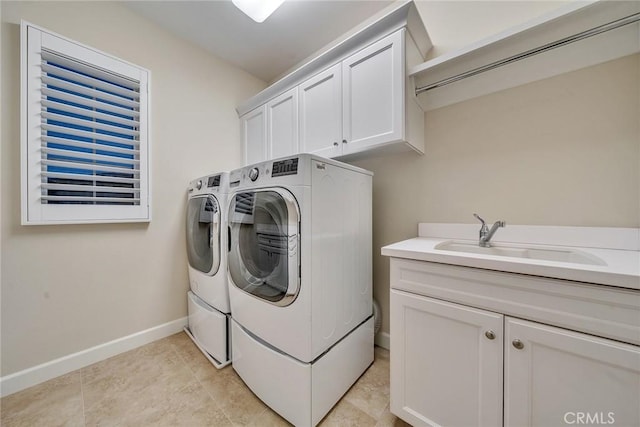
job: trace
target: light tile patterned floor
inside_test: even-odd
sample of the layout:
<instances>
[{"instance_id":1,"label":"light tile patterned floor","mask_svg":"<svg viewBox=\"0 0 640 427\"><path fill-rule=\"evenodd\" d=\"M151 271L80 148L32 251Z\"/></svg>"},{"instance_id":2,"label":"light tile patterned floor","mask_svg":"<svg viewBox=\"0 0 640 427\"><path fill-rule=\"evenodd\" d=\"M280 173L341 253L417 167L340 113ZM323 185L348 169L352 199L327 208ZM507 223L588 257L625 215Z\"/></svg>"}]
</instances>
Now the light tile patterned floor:
<instances>
[{"instance_id":1,"label":"light tile patterned floor","mask_svg":"<svg viewBox=\"0 0 640 427\"><path fill-rule=\"evenodd\" d=\"M211 365L184 333L179 333L6 397L0 400L0 423L3 427L26 426L192 426L288 426L287 422L256 398L231 367L218 370ZM374 363L323 420L320 426L399 427L408 425L389 413L389 352L376 346Z\"/></svg>"}]
</instances>

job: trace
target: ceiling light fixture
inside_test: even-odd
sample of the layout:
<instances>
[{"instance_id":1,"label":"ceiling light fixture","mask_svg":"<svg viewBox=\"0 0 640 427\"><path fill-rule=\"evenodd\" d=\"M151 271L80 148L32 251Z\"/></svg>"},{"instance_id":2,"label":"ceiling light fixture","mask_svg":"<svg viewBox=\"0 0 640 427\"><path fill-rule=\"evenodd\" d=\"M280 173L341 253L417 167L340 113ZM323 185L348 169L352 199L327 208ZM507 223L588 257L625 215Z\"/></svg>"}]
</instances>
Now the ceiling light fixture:
<instances>
[{"instance_id":1,"label":"ceiling light fixture","mask_svg":"<svg viewBox=\"0 0 640 427\"><path fill-rule=\"evenodd\" d=\"M261 23L275 11L285 0L232 0L233 4L244 13L256 22Z\"/></svg>"}]
</instances>

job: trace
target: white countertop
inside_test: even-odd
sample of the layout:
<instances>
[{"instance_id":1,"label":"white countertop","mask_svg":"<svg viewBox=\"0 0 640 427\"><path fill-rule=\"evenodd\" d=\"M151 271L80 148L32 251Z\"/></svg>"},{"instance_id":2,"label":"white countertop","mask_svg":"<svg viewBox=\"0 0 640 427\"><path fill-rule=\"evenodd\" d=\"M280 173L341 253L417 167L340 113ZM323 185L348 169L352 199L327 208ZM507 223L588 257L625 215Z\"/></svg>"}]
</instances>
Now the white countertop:
<instances>
[{"instance_id":1,"label":"white countertop","mask_svg":"<svg viewBox=\"0 0 640 427\"><path fill-rule=\"evenodd\" d=\"M382 255L399 258L409 259L501 271L562 279L621 287L640 290L640 250L629 250L581 247L564 245L549 245L495 242L494 246L518 247L522 246L545 249L560 247L564 249L573 249L600 258L607 265L594 265L533 259L442 250L436 248L437 245L452 240L459 242L475 244L478 240L462 239L452 236L454 238L430 237L419 237L388 245L382 248Z\"/></svg>"}]
</instances>

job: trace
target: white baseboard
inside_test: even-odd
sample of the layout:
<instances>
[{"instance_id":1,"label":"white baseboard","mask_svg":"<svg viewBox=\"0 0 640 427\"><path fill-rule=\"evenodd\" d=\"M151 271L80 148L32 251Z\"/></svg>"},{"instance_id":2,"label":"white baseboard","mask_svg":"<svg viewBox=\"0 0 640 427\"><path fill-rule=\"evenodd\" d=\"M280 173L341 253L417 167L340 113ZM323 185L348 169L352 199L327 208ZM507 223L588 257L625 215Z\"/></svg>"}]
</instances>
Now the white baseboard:
<instances>
[{"instance_id":1,"label":"white baseboard","mask_svg":"<svg viewBox=\"0 0 640 427\"><path fill-rule=\"evenodd\" d=\"M92 364L182 331L188 323L188 318L184 317L179 319L138 332L106 343L35 366L0 378L0 397L6 396Z\"/></svg>"},{"instance_id":2,"label":"white baseboard","mask_svg":"<svg viewBox=\"0 0 640 427\"><path fill-rule=\"evenodd\" d=\"M383 332L379 332L375 337L375 345L377 345L388 350L390 350L390 337L389 333Z\"/></svg>"}]
</instances>

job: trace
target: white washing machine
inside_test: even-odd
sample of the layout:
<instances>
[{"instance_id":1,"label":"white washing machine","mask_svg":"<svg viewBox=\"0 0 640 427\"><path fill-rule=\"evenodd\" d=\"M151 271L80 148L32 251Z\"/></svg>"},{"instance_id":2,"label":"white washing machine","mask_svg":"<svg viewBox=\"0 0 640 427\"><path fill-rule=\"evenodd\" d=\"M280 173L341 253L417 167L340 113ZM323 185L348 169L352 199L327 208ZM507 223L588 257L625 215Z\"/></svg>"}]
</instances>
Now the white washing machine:
<instances>
[{"instance_id":1,"label":"white washing machine","mask_svg":"<svg viewBox=\"0 0 640 427\"><path fill-rule=\"evenodd\" d=\"M186 234L190 290L187 295L188 302L189 324L185 331L215 366L220 368L230 363L229 329L230 325L230 308L227 275L228 233L227 219L228 187L228 172L223 172L199 178L189 183L186 219Z\"/></svg>"},{"instance_id":2,"label":"white washing machine","mask_svg":"<svg viewBox=\"0 0 640 427\"><path fill-rule=\"evenodd\" d=\"M258 397L295 426L316 425L373 361L372 270L372 173L340 162L306 154L296 156L260 163L230 172L229 225L230 230L229 283L232 319L233 367Z\"/></svg>"}]
</instances>

